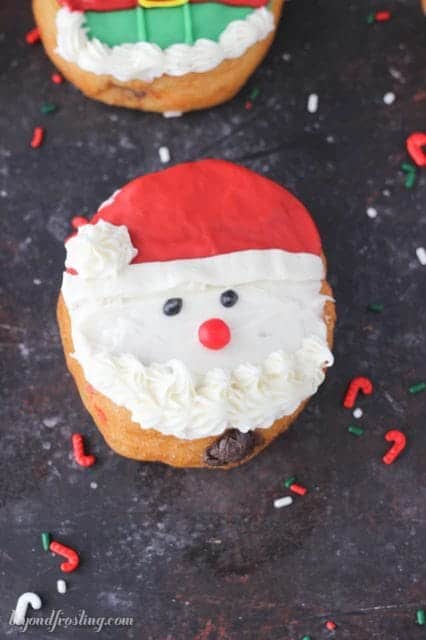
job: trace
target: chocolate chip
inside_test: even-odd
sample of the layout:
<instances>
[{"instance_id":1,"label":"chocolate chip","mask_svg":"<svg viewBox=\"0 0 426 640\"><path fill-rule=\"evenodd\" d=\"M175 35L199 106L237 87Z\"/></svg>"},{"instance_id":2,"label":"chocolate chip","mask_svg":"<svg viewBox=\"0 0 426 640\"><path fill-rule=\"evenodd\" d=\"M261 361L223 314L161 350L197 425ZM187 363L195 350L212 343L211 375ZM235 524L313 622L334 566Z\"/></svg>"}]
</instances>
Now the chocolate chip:
<instances>
[{"instance_id":1,"label":"chocolate chip","mask_svg":"<svg viewBox=\"0 0 426 640\"><path fill-rule=\"evenodd\" d=\"M256 443L256 437L255 432L251 431L243 433L236 429L231 429L226 432L205 450L203 458L205 463L211 466L221 466L240 461L252 453Z\"/></svg>"}]
</instances>

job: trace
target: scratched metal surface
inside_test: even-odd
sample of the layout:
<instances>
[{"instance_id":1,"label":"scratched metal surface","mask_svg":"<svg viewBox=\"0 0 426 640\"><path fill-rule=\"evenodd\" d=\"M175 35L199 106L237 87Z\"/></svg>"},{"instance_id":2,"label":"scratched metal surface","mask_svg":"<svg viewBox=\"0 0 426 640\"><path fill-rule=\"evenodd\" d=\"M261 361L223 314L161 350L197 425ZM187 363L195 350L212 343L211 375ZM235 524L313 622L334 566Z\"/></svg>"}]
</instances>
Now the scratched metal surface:
<instances>
[{"instance_id":1,"label":"scratched metal surface","mask_svg":"<svg viewBox=\"0 0 426 640\"><path fill-rule=\"evenodd\" d=\"M403 141L410 132L424 128L425 88L422 82L424 25L417 2L405 0L342 2L338 0L294 0L288 4L274 47L243 93L224 107L172 120L111 108L84 99L71 85L54 86L50 81L51 66L40 47L28 48L22 37L32 24L29 2L2 3L0 10L1 132L0 136L2 417L0 427L0 637L16 637L19 632L7 623L18 594L32 589L41 595L44 605L40 615L60 608L69 616L85 609L89 616L133 616L134 626L124 629L103 629L102 638L134 638L140 640L296 640L307 633L315 640L331 637L323 624L329 617L337 622L336 639L425 639L426 629L415 624L415 610L426 605L425 395L409 396L407 386L426 377L425 337L426 272L416 259L415 248L425 243L424 174L411 191L404 188L399 166L406 158ZM100 202L131 177L160 168L158 146L168 145L174 162L211 156L236 160L288 186L309 206L321 230L337 301L336 366L295 427L249 464L229 473L183 470L129 461L110 453L85 411L64 365L55 319L55 305L64 257L63 242L72 215L92 213ZM340 405L346 380L358 374L370 375L377 387L374 396L362 399L364 436L358 440L345 431L352 418ZM40 550L39 535L45 530L81 551L82 567L69 577L67 595L57 595L58 559ZM86 434L99 461L92 470L78 469L70 458L70 434L77 430ZM409 438L406 452L394 466L383 466L384 434L390 427L403 429ZM284 494L282 480L295 473L310 491L287 509L273 510L273 499ZM29 151L28 142L34 124L47 126L46 144L38 151ZM394 12L390 23L367 26L365 19L369 11L385 8ZM92 630L57 628L52 636L59 639L92 637ZM320 94L319 112L308 115L305 102L311 91ZM41 117L38 107L48 99L61 107L55 115ZM251 88L262 90L251 112L243 108ZM383 315L368 314L364 309L371 301L385 304ZM389 90L396 94L395 104L386 107L381 98ZM46 630L31 629L31 638L46 639ZM376 219L366 217L367 205L378 209Z\"/></svg>"}]
</instances>

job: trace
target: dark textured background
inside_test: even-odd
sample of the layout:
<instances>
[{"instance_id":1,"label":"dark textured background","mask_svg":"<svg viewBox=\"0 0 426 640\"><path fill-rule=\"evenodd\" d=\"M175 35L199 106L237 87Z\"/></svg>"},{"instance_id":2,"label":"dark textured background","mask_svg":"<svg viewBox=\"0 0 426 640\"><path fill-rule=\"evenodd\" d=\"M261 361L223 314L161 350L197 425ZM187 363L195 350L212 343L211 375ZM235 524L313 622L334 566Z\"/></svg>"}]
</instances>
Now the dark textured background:
<instances>
[{"instance_id":1,"label":"dark textured background","mask_svg":"<svg viewBox=\"0 0 426 640\"><path fill-rule=\"evenodd\" d=\"M425 552L426 450L425 395L409 396L407 386L426 377L425 353L426 269L416 260L415 247L426 244L423 175L411 191L404 188L400 164L407 159L403 144L408 134L425 126L424 24L417 1L294 0L288 3L273 49L244 91L228 105L176 119L115 109L85 99L71 85L54 86L49 79L52 69L40 46L26 46L23 35L32 25L29 2L2 1L0 8L0 192L2 309L1 313L2 413L0 428L0 638L18 637L19 632L7 623L18 594L33 589L44 599L43 614L60 607L70 616L83 608L92 616L134 616L134 628L103 631L101 638L152 640L296 640L307 633L315 640L331 637L323 622L330 617L339 625L334 635L338 640L406 640L426 638L426 628L415 625L415 609L426 604ZM311 210L321 230L337 301L336 366L295 427L249 464L231 472L181 470L129 461L110 453L84 409L64 365L55 319L55 306L64 258L63 244L72 215L93 213L97 205L131 177L160 168L158 146L170 147L173 163L212 155L238 161L288 186ZM362 374L370 375L377 387L374 396L362 399L364 436L358 440L346 432L352 416L340 406L347 379ZM60 561L40 549L40 532L46 530L81 551L82 567L68 577L69 591L64 597L55 592ZM90 470L79 469L70 457L70 434L76 430L85 433L99 462ZM388 468L380 460L387 447L383 434L391 427L405 430L409 445L399 461ZM287 509L274 510L273 499L284 494L282 481L294 472L310 491ZM34 629L28 633L36 640L98 637L88 630L57 630L53 635ZM27 145L35 124L47 126L46 143L36 152ZM393 11L392 22L367 26L366 15L379 8ZM319 93L320 107L316 115L307 114L306 101L310 92ZM38 109L46 99L60 105L57 114L42 117ZM250 112L243 106L252 87L262 90ZM382 302L386 308L380 316L364 311L369 302ZM388 90L396 93L396 103L387 107L381 99ZM368 205L378 208L376 220L365 216Z\"/></svg>"}]
</instances>

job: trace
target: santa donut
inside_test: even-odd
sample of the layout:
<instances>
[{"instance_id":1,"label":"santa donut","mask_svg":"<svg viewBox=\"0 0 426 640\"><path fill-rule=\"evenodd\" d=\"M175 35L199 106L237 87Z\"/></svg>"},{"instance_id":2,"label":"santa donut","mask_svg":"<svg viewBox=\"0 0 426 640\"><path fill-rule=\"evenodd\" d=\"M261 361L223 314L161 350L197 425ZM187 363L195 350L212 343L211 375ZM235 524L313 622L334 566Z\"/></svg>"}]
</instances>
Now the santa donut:
<instances>
[{"instance_id":1,"label":"santa donut","mask_svg":"<svg viewBox=\"0 0 426 640\"><path fill-rule=\"evenodd\" d=\"M262 60L272 42L285 0L33 0L34 13L47 54L64 75L88 96L110 104L144 110L162 112L182 112L214 106L233 97Z\"/></svg>"},{"instance_id":2,"label":"santa donut","mask_svg":"<svg viewBox=\"0 0 426 640\"><path fill-rule=\"evenodd\" d=\"M325 261L318 232L309 212L294 196L277 184L241 166L218 160L204 160L177 166L133 180L104 203L90 221L79 220L77 231L66 241L66 265L58 307L58 318L66 359L84 403L109 445L118 453L137 460L160 461L179 467L231 467L252 458L291 424L324 379L325 369L334 362L330 351L335 319L331 288L325 280Z\"/></svg>"}]
</instances>

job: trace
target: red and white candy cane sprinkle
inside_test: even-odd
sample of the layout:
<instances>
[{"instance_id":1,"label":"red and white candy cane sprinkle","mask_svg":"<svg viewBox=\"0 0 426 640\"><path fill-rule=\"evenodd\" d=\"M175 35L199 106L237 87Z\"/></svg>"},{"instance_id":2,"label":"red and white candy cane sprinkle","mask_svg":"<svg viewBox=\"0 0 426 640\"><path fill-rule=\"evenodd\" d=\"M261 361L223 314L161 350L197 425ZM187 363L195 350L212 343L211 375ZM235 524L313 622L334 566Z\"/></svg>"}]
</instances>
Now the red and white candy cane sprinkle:
<instances>
[{"instance_id":1,"label":"red and white candy cane sprinkle","mask_svg":"<svg viewBox=\"0 0 426 640\"><path fill-rule=\"evenodd\" d=\"M39 126L38 126L34 128L33 134L30 143L31 148L35 149L39 148L42 144L44 139L44 134L45 132L43 127Z\"/></svg>"},{"instance_id":2,"label":"red and white candy cane sprinkle","mask_svg":"<svg viewBox=\"0 0 426 640\"><path fill-rule=\"evenodd\" d=\"M67 561L61 563L60 568L63 572L68 573L72 572L78 568L80 561L78 553L73 549L56 541L52 541L49 547L50 551L67 559Z\"/></svg>"},{"instance_id":3,"label":"red and white candy cane sprinkle","mask_svg":"<svg viewBox=\"0 0 426 640\"><path fill-rule=\"evenodd\" d=\"M86 455L84 448L84 440L82 434L76 433L72 435L72 442L74 457L77 463L81 466L86 467L90 467L95 463L96 459L94 455Z\"/></svg>"},{"instance_id":4,"label":"red and white candy cane sprinkle","mask_svg":"<svg viewBox=\"0 0 426 640\"><path fill-rule=\"evenodd\" d=\"M388 464L392 464L399 456L406 446L406 436L401 431L397 430L389 430L385 435L385 439L389 442L393 442L393 445L383 457L382 459L383 463Z\"/></svg>"},{"instance_id":5,"label":"red and white candy cane sprinkle","mask_svg":"<svg viewBox=\"0 0 426 640\"><path fill-rule=\"evenodd\" d=\"M370 395L373 391L373 385L370 379L366 377L359 376L352 379L348 386L344 399L343 404L344 407L350 409L354 407L357 397L361 390L365 395Z\"/></svg>"},{"instance_id":6,"label":"red and white candy cane sprinkle","mask_svg":"<svg viewBox=\"0 0 426 640\"><path fill-rule=\"evenodd\" d=\"M410 156L417 166L422 167L426 167L426 133L420 132L413 133L407 138L406 143L407 150Z\"/></svg>"}]
</instances>

